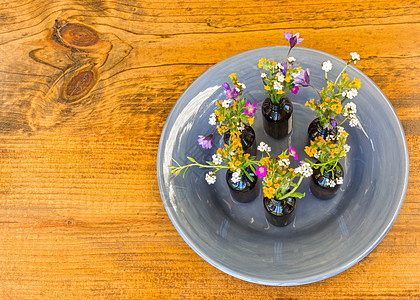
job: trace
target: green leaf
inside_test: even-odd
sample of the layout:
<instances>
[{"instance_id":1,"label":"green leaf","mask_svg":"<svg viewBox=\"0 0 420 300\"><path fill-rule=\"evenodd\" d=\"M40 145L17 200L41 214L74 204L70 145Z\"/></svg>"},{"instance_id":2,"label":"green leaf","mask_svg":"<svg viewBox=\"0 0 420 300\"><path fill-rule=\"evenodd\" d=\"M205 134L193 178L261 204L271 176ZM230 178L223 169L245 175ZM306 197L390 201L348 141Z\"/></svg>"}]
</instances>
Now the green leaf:
<instances>
[{"instance_id":1,"label":"green leaf","mask_svg":"<svg viewBox=\"0 0 420 300\"><path fill-rule=\"evenodd\" d=\"M337 163L336 168L338 172L341 172L341 169Z\"/></svg>"},{"instance_id":2,"label":"green leaf","mask_svg":"<svg viewBox=\"0 0 420 300\"><path fill-rule=\"evenodd\" d=\"M301 193L295 192L291 194L290 193L290 197L294 197L299 198L299 199L304 197L305 195L305 193Z\"/></svg>"}]
</instances>

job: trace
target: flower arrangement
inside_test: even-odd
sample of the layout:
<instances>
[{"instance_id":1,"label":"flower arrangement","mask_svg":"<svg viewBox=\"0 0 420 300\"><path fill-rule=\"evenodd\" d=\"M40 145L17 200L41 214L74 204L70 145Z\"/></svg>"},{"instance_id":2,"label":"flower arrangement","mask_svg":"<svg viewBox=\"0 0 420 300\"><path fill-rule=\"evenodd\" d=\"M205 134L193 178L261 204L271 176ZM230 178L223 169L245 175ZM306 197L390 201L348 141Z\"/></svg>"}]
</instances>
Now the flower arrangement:
<instances>
[{"instance_id":1,"label":"flower arrangement","mask_svg":"<svg viewBox=\"0 0 420 300\"><path fill-rule=\"evenodd\" d=\"M259 151L263 152L263 156L260 161L256 162L257 166L256 171L257 176L263 178L263 192L265 197L280 200L290 197L302 198L306 194L296 192L304 177L308 177L312 175L312 170L309 163L301 161L301 165L294 169L290 167L290 162L289 157L293 157L295 160L299 159L295 150L290 144L290 149L284 151L276 158L270 155L271 148L262 141L258 147ZM293 182L296 177L300 177L297 183ZM268 156L264 156L265 153Z\"/></svg>"},{"instance_id":2,"label":"flower arrangement","mask_svg":"<svg viewBox=\"0 0 420 300\"><path fill-rule=\"evenodd\" d=\"M329 135L326 140L319 136L315 138L315 140L310 142L310 146L305 146L305 151L308 156L316 159L316 162L312 162L311 160L307 159L306 160L310 165L314 169L320 169L320 173L322 174L331 172L333 177L330 181L329 179L327 184L331 187L333 187L337 184L343 184L343 177L334 178L336 172L341 173L340 165L338 165L338 161L346 156L347 152L350 150L350 146L346 144L348 134L343 127L339 126L337 128L337 133L336 137Z\"/></svg>"},{"instance_id":3,"label":"flower arrangement","mask_svg":"<svg viewBox=\"0 0 420 300\"><path fill-rule=\"evenodd\" d=\"M217 126L213 133L207 136L202 136L200 135L197 141L203 148L208 149L212 148L213 135L216 130L222 135L230 130L231 135L236 132L240 134L244 129L246 124L252 125L254 120L253 113L255 115L257 103L252 104L248 101L242 95L243 90L246 88L245 84L239 82L234 72L228 76L232 79L234 86L231 88L229 84L226 82L222 85L226 98L225 100L220 100L216 101L216 110L210 115L209 122L210 125Z\"/></svg>"},{"instance_id":4,"label":"flower arrangement","mask_svg":"<svg viewBox=\"0 0 420 300\"><path fill-rule=\"evenodd\" d=\"M309 83L309 72L299 77L298 82L303 81L304 85L312 87L319 95L319 101L312 99L305 103L305 106L308 106L317 112L316 116L319 120L322 127L331 130L344 123L348 119L350 120L349 125L352 127L358 126L359 122L356 116L356 106L352 101L343 107L343 103L348 99L352 99L356 97L361 86L361 82L360 79L355 78L351 81L345 70L351 63L356 63L361 57L355 52L351 53L351 58L337 77L334 82L328 79L328 74L332 68L332 63L328 60L322 63L322 69L325 73L325 78L327 85L320 92L312 86ZM336 117L341 114L346 118L338 124Z\"/></svg>"},{"instance_id":5,"label":"flower arrangement","mask_svg":"<svg viewBox=\"0 0 420 300\"><path fill-rule=\"evenodd\" d=\"M215 170L207 173L205 178L208 184L214 184L216 181L216 172L222 169L230 169L233 173L232 178L232 182L236 183L240 181L243 175L247 176L249 180L253 180L249 174L249 170L255 173L255 168L253 165L255 162L255 157L249 154L244 152L240 137L240 131L232 131L229 144L225 144L223 148L219 148L216 153L212 157L212 161L207 161L205 164L197 162L194 158L188 157L191 163L183 166L174 160L177 166L170 166L172 175L176 176L182 172L183 172L183 177L188 169L193 166L196 166L202 168L210 168Z\"/></svg>"},{"instance_id":6,"label":"flower arrangement","mask_svg":"<svg viewBox=\"0 0 420 300\"><path fill-rule=\"evenodd\" d=\"M190 167L195 166L202 168L212 168L214 170L207 173L205 178L208 184L214 184L216 181L216 172L222 169L230 169L233 173L232 178L232 182L237 183L243 175L247 176L251 181L250 171L255 173L254 163L255 157L244 151L241 140L241 136L246 124L252 125L254 120L253 114L256 112L256 103L252 104L242 97L243 90L246 88L245 84L239 82L235 73L229 75L233 83L234 87L232 87L226 82L222 85L226 98L225 100L217 100L215 112L210 115L209 122L210 125L217 125L212 134L205 136L199 136L198 143L205 149L210 149L212 146L213 135L216 130L222 135L229 131L229 142L217 150L216 154L212 155L212 160L205 163L200 163L191 157L187 157L191 163L183 166L174 160L176 165L170 166L172 175L176 176L182 172L184 177L185 173Z\"/></svg>"},{"instance_id":7,"label":"flower arrangement","mask_svg":"<svg viewBox=\"0 0 420 300\"><path fill-rule=\"evenodd\" d=\"M286 62L279 63L269 59L261 58L257 66L268 72L261 73L261 76L266 92L273 104L279 104L280 100L288 90L295 94L299 91L299 85L293 79L298 76L303 69L297 65L294 65L296 58L288 56L295 45L300 44L304 39L299 38L299 33L293 34L293 30L292 33L284 32L284 35L290 46L286 59Z\"/></svg>"}]
</instances>

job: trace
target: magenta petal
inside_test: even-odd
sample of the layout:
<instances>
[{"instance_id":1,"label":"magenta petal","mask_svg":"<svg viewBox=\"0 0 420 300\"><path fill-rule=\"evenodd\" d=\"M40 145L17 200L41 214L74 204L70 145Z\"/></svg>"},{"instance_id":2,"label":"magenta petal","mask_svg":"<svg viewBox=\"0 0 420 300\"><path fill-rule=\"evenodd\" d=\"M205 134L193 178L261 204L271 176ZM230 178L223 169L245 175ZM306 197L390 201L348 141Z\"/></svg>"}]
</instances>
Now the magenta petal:
<instances>
[{"instance_id":1,"label":"magenta petal","mask_svg":"<svg viewBox=\"0 0 420 300\"><path fill-rule=\"evenodd\" d=\"M255 174L259 177L261 178L267 175L267 172L266 167L262 166L260 166L256 168Z\"/></svg>"},{"instance_id":2,"label":"magenta petal","mask_svg":"<svg viewBox=\"0 0 420 300\"><path fill-rule=\"evenodd\" d=\"M290 147L289 151L290 155L292 155L296 161L298 158L298 156L296 151L292 146L291 144Z\"/></svg>"}]
</instances>

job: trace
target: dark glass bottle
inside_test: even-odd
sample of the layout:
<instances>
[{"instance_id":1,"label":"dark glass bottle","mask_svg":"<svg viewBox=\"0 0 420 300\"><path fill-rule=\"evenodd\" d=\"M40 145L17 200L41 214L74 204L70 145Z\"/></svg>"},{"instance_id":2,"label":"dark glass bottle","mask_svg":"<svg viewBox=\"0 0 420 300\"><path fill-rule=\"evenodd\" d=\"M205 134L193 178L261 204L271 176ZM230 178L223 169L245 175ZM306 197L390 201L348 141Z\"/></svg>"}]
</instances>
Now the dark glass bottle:
<instances>
[{"instance_id":1,"label":"dark glass bottle","mask_svg":"<svg viewBox=\"0 0 420 300\"><path fill-rule=\"evenodd\" d=\"M315 118L310 124L308 128L308 146L310 143L310 141L314 141L316 137L321 136L325 141L329 135L336 136L337 134L337 127L331 130L327 128L322 127L321 122L320 124L319 118Z\"/></svg>"},{"instance_id":2,"label":"dark glass bottle","mask_svg":"<svg viewBox=\"0 0 420 300\"><path fill-rule=\"evenodd\" d=\"M344 177L344 172L342 167L340 163L337 163L341 171L334 170L334 180L333 177L333 171L328 172L324 172L322 175L320 169L313 169L313 173L311 177L310 184L310 189L313 195L318 198L322 200L327 200L333 198L338 192L340 185L341 184L337 184L337 178ZM336 186L332 187L326 183L331 180L335 181L335 185Z\"/></svg>"},{"instance_id":3,"label":"dark glass bottle","mask_svg":"<svg viewBox=\"0 0 420 300\"><path fill-rule=\"evenodd\" d=\"M258 178L255 173L253 173L251 169L247 167L247 171L252 179L251 181L244 173L240 180L236 183L232 181L232 176L233 172L228 169L226 175L226 180L228 185L230 189L230 192L233 198L239 202L243 203L247 203L252 201L257 197L260 189L256 188Z\"/></svg>"},{"instance_id":4,"label":"dark glass bottle","mask_svg":"<svg viewBox=\"0 0 420 300\"><path fill-rule=\"evenodd\" d=\"M253 156L256 156L257 147L256 142L256 137L255 132L252 127L246 124L244 124L245 128L242 132L241 136L241 141L243 149L245 153L248 153ZM227 144L229 143L230 135L230 131L226 131L224 135L224 143Z\"/></svg>"},{"instance_id":5,"label":"dark glass bottle","mask_svg":"<svg viewBox=\"0 0 420 300\"><path fill-rule=\"evenodd\" d=\"M292 119L293 107L291 102L286 96L280 99L279 104L274 104L269 98L265 99L262 105L263 123L264 129L267 134L272 137L277 139L285 136L292 132Z\"/></svg>"},{"instance_id":6,"label":"dark glass bottle","mask_svg":"<svg viewBox=\"0 0 420 300\"><path fill-rule=\"evenodd\" d=\"M289 225L293 220L295 216L296 197L290 197L280 200L274 198L270 198L264 197L263 201L264 205L266 218L270 224L275 226L282 227Z\"/></svg>"}]
</instances>

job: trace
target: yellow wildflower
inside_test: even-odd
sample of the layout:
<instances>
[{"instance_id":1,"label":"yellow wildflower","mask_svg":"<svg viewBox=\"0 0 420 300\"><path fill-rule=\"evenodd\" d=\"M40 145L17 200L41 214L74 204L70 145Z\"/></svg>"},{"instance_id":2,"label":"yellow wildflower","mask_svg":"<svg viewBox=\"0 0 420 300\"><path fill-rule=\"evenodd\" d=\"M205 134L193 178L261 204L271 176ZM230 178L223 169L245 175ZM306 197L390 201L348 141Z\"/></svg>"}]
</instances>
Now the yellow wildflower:
<instances>
[{"instance_id":1,"label":"yellow wildflower","mask_svg":"<svg viewBox=\"0 0 420 300\"><path fill-rule=\"evenodd\" d=\"M357 89L360 89L361 85L361 80L356 78L354 78L353 81L354 84Z\"/></svg>"},{"instance_id":2,"label":"yellow wildflower","mask_svg":"<svg viewBox=\"0 0 420 300\"><path fill-rule=\"evenodd\" d=\"M345 71L342 75L342 78L344 82L347 82L349 79L348 75Z\"/></svg>"},{"instance_id":3,"label":"yellow wildflower","mask_svg":"<svg viewBox=\"0 0 420 300\"><path fill-rule=\"evenodd\" d=\"M266 61L266 58L264 57L260 59L258 65L259 68L262 68L263 63L267 62Z\"/></svg>"}]
</instances>

